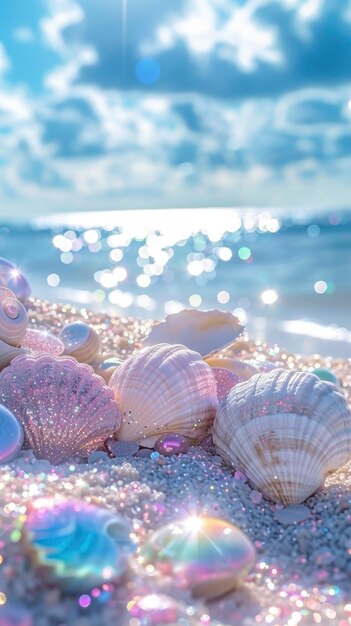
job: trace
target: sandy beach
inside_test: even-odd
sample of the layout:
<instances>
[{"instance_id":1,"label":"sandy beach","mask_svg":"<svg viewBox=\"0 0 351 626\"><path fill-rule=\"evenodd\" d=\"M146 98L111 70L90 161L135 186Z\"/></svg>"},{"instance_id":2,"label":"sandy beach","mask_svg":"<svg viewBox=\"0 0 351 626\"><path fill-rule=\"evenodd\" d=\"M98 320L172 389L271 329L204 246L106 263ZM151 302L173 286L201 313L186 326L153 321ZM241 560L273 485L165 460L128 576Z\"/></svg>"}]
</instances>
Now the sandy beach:
<instances>
[{"instance_id":1,"label":"sandy beach","mask_svg":"<svg viewBox=\"0 0 351 626\"><path fill-rule=\"evenodd\" d=\"M0 625L5 626L150 626L154 624L180 624L186 626L252 626L262 624L285 626L324 624L347 626L351 620L351 463L329 477L323 489L298 507L287 507L271 503L249 485L244 475L226 466L214 452L200 447L190 447L188 453L177 456L148 458L128 456L109 458L106 452L95 452L86 460L75 458L55 467L45 460L37 460L32 451L23 451L18 458L0 469L1 551L0 580ZM210 601L194 599L190 589L177 588L173 580L140 570L135 559L125 577L117 583L106 583L100 588L86 591L84 595L62 592L57 585L45 582L31 564L23 547L21 524L30 503L37 498L49 498L57 494L78 498L122 514L130 520L139 546L155 530L166 523L190 514L221 517L237 525L251 538L257 553L256 564L237 590ZM97 330L102 338L104 352L124 359L140 347L140 342L152 325L151 321L144 322L128 318L116 318L70 307L31 299L29 313L30 327L49 331L56 335L64 324L78 320L86 321ZM351 388L350 361L313 356L303 357L288 353L279 347L262 344L245 335L225 352L243 360L257 359L275 362L286 368L305 370L319 366L329 368L339 377L343 394L350 400ZM149 594L165 594L177 600L177 621L149 621L132 617L131 607L137 598Z\"/></svg>"}]
</instances>

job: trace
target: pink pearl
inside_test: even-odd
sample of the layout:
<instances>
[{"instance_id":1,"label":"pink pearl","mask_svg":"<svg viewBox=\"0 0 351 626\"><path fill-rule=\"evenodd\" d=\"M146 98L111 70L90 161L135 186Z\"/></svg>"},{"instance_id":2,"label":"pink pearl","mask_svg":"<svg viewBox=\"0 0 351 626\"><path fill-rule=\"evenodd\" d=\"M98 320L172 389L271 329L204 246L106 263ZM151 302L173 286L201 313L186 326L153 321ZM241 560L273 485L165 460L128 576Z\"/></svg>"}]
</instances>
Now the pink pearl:
<instances>
[{"instance_id":1,"label":"pink pearl","mask_svg":"<svg viewBox=\"0 0 351 626\"><path fill-rule=\"evenodd\" d=\"M188 449L188 444L186 438L179 434L166 433L160 437L156 442L154 448L155 450L164 456L173 456L171 455L186 453Z\"/></svg>"}]
</instances>

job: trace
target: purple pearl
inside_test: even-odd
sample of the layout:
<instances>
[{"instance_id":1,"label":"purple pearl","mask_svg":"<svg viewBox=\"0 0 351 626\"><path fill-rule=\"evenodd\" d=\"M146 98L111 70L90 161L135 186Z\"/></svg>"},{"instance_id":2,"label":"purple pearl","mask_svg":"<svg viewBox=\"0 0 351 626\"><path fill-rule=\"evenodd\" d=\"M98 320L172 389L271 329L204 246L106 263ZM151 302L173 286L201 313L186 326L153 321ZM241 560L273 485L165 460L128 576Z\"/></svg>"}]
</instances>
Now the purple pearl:
<instances>
[{"instance_id":1,"label":"purple pearl","mask_svg":"<svg viewBox=\"0 0 351 626\"><path fill-rule=\"evenodd\" d=\"M158 452L164 456L170 456L178 454L186 453L188 449L188 444L186 438L179 434L167 433L158 438L155 444L154 449Z\"/></svg>"}]
</instances>

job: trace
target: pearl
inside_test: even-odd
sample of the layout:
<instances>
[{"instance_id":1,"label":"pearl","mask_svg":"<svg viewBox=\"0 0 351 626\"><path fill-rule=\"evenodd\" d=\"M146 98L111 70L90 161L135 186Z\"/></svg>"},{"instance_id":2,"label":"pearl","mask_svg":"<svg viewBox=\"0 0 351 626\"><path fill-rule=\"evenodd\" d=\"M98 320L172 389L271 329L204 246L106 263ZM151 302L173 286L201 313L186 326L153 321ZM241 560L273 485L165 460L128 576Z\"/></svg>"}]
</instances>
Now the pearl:
<instances>
[{"instance_id":1,"label":"pearl","mask_svg":"<svg viewBox=\"0 0 351 626\"><path fill-rule=\"evenodd\" d=\"M330 382L339 387L340 385L339 379L337 377L334 373L334 372L330 370L327 368L315 368L310 372L315 375L322 381Z\"/></svg>"},{"instance_id":2,"label":"pearl","mask_svg":"<svg viewBox=\"0 0 351 626\"><path fill-rule=\"evenodd\" d=\"M6 463L17 457L23 445L24 436L23 429L19 422L16 418L7 408L0 404L0 463Z\"/></svg>"},{"instance_id":3,"label":"pearl","mask_svg":"<svg viewBox=\"0 0 351 626\"><path fill-rule=\"evenodd\" d=\"M188 443L185 437L181 435L173 433L166 433L157 439L155 443L154 449L160 454L164 456L171 456L177 454L183 454L187 452L188 448Z\"/></svg>"},{"instance_id":4,"label":"pearl","mask_svg":"<svg viewBox=\"0 0 351 626\"><path fill-rule=\"evenodd\" d=\"M251 541L240 529L229 522L219 518L205 517L190 517L167 524L156 531L141 549L141 563L146 566L151 563L160 576L172 579L173 584L192 591L193 595L211 598L221 595L236 587L239 582L247 575L255 560L255 549Z\"/></svg>"},{"instance_id":5,"label":"pearl","mask_svg":"<svg viewBox=\"0 0 351 626\"><path fill-rule=\"evenodd\" d=\"M130 602L127 607L128 612L132 617L137 619L139 624L146 626L173 626L181 619L185 619L188 625L188 616L186 612L186 607L184 607L174 599L168 596L160 594L150 594L143 597L137 597Z\"/></svg>"}]
</instances>

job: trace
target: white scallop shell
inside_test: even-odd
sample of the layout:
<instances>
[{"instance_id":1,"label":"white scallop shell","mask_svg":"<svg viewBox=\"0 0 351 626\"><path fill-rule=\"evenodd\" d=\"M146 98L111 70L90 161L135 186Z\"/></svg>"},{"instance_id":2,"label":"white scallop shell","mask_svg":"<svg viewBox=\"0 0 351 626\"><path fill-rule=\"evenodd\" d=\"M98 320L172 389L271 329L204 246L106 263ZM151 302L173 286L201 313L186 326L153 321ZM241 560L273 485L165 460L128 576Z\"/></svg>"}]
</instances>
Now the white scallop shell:
<instances>
[{"instance_id":1,"label":"white scallop shell","mask_svg":"<svg viewBox=\"0 0 351 626\"><path fill-rule=\"evenodd\" d=\"M144 346L156 345L162 343L177 344L181 344L199 353L204 356L214 353L233 343L243 330L243 326L241 326L238 319L230 313L217 310L201 311L194 309L184 309L177 313L168 315L164 321L157 324L153 327L150 333L143 341Z\"/></svg>"},{"instance_id":2,"label":"white scallop shell","mask_svg":"<svg viewBox=\"0 0 351 626\"><path fill-rule=\"evenodd\" d=\"M84 363L93 364L98 358L101 352L101 341L99 336L93 328L84 322L72 322L64 327L59 334L59 338L63 343L65 347L64 354L73 357L78 361Z\"/></svg>"},{"instance_id":3,"label":"white scallop shell","mask_svg":"<svg viewBox=\"0 0 351 626\"><path fill-rule=\"evenodd\" d=\"M0 287L0 340L3 341L9 345L19 347L26 333L28 323L28 319L26 310L16 297L14 293L9 289L4 287Z\"/></svg>"},{"instance_id":4,"label":"white scallop shell","mask_svg":"<svg viewBox=\"0 0 351 626\"><path fill-rule=\"evenodd\" d=\"M256 375L249 380L235 386L221 403L213 426L213 439L217 453L232 466L244 472L254 486L272 500L286 504L302 502L323 485L326 475L344 465L351 457L351 415L344 397L331 385L320 380L311 374L280 369L275 369L268 373Z\"/></svg>"},{"instance_id":5,"label":"white scallop shell","mask_svg":"<svg viewBox=\"0 0 351 626\"><path fill-rule=\"evenodd\" d=\"M152 447L161 434L169 432L181 434L193 442L198 442L205 436L213 421L218 403L216 392L216 381L211 369L201 358L199 354L180 345L161 344L156 346L148 347L133 355L120 365L113 374L109 384L113 390L122 414L122 424L117 434L118 439L138 442L146 447Z\"/></svg>"}]
</instances>

